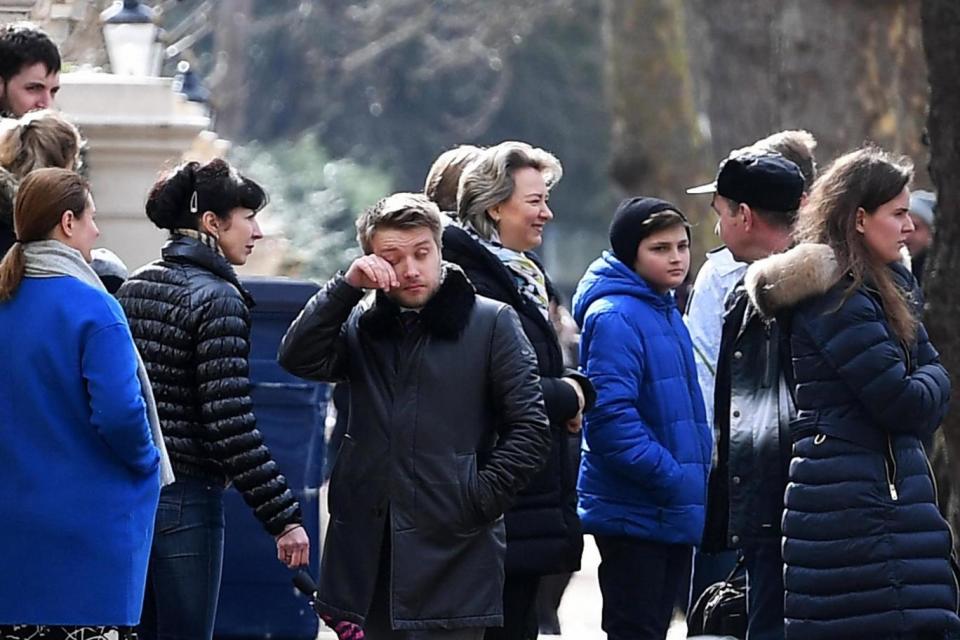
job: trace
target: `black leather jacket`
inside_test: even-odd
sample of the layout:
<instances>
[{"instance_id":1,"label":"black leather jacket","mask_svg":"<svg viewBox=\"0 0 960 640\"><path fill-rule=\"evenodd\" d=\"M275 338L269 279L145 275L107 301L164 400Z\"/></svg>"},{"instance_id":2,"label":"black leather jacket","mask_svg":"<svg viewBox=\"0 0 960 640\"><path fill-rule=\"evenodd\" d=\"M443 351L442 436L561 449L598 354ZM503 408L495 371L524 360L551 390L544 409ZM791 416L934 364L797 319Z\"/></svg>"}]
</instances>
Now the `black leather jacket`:
<instances>
[{"instance_id":1,"label":"black leather jacket","mask_svg":"<svg viewBox=\"0 0 960 640\"><path fill-rule=\"evenodd\" d=\"M499 626L502 622L502 590L505 544L502 514L542 464L551 445L534 353L514 311L508 306L477 296L461 271L450 264L443 284L407 329L401 324L398 305L382 294L361 304L363 293L336 276L310 301L286 334L280 348L280 364L296 376L325 381L350 381L349 423L330 481L329 506L331 519L324 547L319 587L319 606L334 616L362 623L370 606L385 534L391 548L389 577L393 629L415 629Z\"/></svg>"},{"instance_id":2,"label":"black leather jacket","mask_svg":"<svg viewBox=\"0 0 960 640\"><path fill-rule=\"evenodd\" d=\"M741 547L755 539L779 538L784 495L791 452L790 421L795 411L787 378L790 374L789 339L776 319L763 317L752 303L744 285L740 282L728 298L718 360L715 394L715 420L718 433L718 463L711 473L703 548L708 551Z\"/></svg>"},{"instance_id":3,"label":"black leather jacket","mask_svg":"<svg viewBox=\"0 0 960 640\"><path fill-rule=\"evenodd\" d=\"M250 326L249 307L253 302L224 258L194 238L176 236L162 248L162 259L137 270L116 293L129 321L134 340L144 360L155 395L164 438L175 474L222 484L233 483L270 534L277 535L288 524L301 522L300 508L259 433L252 407L248 369Z\"/></svg>"}]
</instances>

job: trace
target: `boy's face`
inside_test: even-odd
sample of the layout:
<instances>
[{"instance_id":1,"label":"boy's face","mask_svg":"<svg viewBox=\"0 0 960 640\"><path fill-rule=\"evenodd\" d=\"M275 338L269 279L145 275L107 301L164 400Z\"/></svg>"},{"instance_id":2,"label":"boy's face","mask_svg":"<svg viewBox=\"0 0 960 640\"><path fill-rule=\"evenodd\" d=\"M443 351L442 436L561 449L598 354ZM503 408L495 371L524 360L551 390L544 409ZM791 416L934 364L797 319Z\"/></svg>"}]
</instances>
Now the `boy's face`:
<instances>
[{"instance_id":1,"label":"boy's face","mask_svg":"<svg viewBox=\"0 0 960 640\"><path fill-rule=\"evenodd\" d=\"M688 273L690 262L690 245L686 228L682 225L676 225L653 233L642 240L638 247L634 270L658 292L665 293L680 286Z\"/></svg>"},{"instance_id":2,"label":"boy's face","mask_svg":"<svg viewBox=\"0 0 960 640\"><path fill-rule=\"evenodd\" d=\"M40 109L53 108L60 85L59 72L49 73L46 65L40 61L31 65L24 66L20 71L5 82L0 82L0 111L8 112L18 118L28 112Z\"/></svg>"}]
</instances>

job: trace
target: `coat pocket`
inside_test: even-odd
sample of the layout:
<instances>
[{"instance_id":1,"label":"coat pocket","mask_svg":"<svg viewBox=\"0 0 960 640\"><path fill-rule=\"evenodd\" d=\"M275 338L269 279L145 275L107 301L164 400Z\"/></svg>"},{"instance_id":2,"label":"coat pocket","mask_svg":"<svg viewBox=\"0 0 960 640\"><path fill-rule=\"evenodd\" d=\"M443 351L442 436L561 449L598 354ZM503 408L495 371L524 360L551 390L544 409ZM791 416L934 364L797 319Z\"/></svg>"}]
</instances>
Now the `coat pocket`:
<instances>
[{"instance_id":1,"label":"coat pocket","mask_svg":"<svg viewBox=\"0 0 960 640\"><path fill-rule=\"evenodd\" d=\"M478 498L479 478L477 472L476 457L474 453L448 453L444 454L421 454L416 461L415 504L415 521L420 529L431 531L442 531L463 532L476 529L483 523Z\"/></svg>"}]
</instances>

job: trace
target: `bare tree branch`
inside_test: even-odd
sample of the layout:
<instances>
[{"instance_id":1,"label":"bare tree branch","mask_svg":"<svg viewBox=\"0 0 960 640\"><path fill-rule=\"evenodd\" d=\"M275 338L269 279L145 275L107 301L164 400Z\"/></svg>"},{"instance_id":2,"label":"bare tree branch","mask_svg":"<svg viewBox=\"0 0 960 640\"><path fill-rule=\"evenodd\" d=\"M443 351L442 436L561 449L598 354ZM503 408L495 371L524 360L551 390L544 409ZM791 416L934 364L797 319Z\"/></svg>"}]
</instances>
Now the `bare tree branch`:
<instances>
[{"instance_id":1,"label":"bare tree branch","mask_svg":"<svg viewBox=\"0 0 960 640\"><path fill-rule=\"evenodd\" d=\"M378 59L393 49L421 35L425 27L431 23L433 15L433 10L428 4L419 15L405 21L390 32L362 47L344 56L340 64L341 71L347 74L355 73L359 68L373 63Z\"/></svg>"}]
</instances>

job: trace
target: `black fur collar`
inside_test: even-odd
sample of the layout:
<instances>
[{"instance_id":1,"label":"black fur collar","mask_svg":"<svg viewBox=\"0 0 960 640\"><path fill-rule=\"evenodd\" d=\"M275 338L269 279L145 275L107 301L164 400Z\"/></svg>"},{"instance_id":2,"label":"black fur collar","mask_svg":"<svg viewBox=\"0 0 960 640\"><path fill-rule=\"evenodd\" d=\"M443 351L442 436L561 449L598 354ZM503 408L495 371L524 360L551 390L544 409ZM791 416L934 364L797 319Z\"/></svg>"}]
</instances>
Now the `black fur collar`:
<instances>
[{"instance_id":1,"label":"black fur collar","mask_svg":"<svg viewBox=\"0 0 960 640\"><path fill-rule=\"evenodd\" d=\"M419 319L422 327L427 334L446 340L455 340L461 335L468 322L470 314L476 302L476 295L473 286L459 267L449 263L444 263L445 276L439 289L419 313ZM392 337L401 336L402 330L399 317L401 307L379 290L371 307L363 313L359 321L360 328L374 335Z\"/></svg>"}]
</instances>

